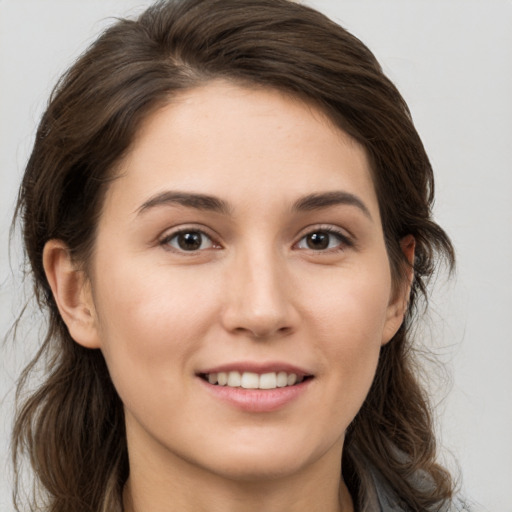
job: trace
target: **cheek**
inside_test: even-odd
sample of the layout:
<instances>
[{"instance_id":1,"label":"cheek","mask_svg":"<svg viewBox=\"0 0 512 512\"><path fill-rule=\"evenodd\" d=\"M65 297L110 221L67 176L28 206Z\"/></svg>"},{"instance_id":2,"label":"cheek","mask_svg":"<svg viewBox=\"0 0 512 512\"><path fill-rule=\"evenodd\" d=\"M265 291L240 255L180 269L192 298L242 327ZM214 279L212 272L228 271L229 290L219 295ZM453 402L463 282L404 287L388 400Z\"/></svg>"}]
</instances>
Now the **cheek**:
<instances>
[{"instance_id":1,"label":"cheek","mask_svg":"<svg viewBox=\"0 0 512 512\"><path fill-rule=\"evenodd\" d=\"M337 400L342 400L345 411L350 410L350 415L355 416L365 398L375 374L386 324L391 286L391 279L387 265L372 265L359 270L353 268L351 272L340 272L338 278L333 276L321 285L309 300L310 330L309 337L317 340L317 351L322 358L326 374L329 378L332 395Z\"/></svg>"},{"instance_id":2,"label":"cheek","mask_svg":"<svg viewBox=\"0 0 512 512\"><path fill-rule=\"evenodd\" d=\"M171 387L183 381L183 375L192 372L190 361L205 335L215 316L216 299L211 292L199 287L198 279L194 280L190 274L166 268L159 268L150 264L140 265L119 262L109 267L113 270L99 274L107 277L96 286L95 301L98 318L100 344L114 383L124 403L140 396L141 401L147 400L148 390Z\"/></svg>"},{"instance_id":3,"label":"cheek","mask_svg":"<svg viewBox=\"0 0 512 512\"><path fill-rule=\"evenodd\" d=\"M364 351L365 347L375 348L380 347L382 336L386 323L391 293L391 278L387 260L376 258L375 263L351 268L338 269L323 276L321 281L317 281L318 285L308 290L308 298L304 301L309 309L308 313L317 330L323 338L333 339L334 346L341 350L350 347ZM338 339L342 340L339 344L334 341Z\"/></svg>"}]
</instances>

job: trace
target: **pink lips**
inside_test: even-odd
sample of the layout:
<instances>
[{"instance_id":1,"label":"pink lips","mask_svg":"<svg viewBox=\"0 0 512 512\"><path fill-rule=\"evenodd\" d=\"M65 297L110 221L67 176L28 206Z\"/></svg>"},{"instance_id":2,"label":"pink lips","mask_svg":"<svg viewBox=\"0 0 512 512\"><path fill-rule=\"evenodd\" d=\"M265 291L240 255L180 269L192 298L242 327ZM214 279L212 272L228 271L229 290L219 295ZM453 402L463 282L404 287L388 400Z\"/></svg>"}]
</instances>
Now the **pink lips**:
<instances>
[{"instance_id":1,"label":"pink lips","mask_svg":"<svg viewBox=\"0 0 512 512\"><path fill-rule=\"evenodd\" d=\"M220 386L208 383L202 376L213 373L236 371L241 372L251 372L259 374L284 371L289 374L295 373L298 377L312 377L311 373L304 369L296 366L284 363L268 363L262 364L250 362L240 362L221 365L203 370L197 373L199 382L204 386L206 391L219 400L242 411L263 413L276 411L295 401L307 391L313 379L308 378L295 385L266 390L258 389L246 389L239 387Z\"/></svg>"}]
</instances>

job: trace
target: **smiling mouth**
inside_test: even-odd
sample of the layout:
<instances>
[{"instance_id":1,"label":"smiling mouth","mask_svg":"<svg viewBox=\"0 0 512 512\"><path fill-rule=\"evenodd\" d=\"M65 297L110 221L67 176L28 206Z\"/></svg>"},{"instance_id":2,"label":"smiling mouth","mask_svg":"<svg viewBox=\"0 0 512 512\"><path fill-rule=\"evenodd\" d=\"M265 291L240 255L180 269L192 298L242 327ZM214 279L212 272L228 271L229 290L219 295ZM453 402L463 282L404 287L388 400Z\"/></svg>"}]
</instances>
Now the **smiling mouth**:
<instances>
[{"instance_id":1,"label":"smiling mouth","mask_svg":"<svg viewBox=\"0 0 512 512\"><path fill-rule=\"evenodd\" d=\"M227 372L207 373L199 374L199 377L206 381L211 385L235 388L252 389L268 390L293 386L299 384L313 377L308 375L298 375L295 373L288 373L283 371L277 372L271 372L260 374L252 372L246 372L231 371Z\"/></svg>"}]
</instances>

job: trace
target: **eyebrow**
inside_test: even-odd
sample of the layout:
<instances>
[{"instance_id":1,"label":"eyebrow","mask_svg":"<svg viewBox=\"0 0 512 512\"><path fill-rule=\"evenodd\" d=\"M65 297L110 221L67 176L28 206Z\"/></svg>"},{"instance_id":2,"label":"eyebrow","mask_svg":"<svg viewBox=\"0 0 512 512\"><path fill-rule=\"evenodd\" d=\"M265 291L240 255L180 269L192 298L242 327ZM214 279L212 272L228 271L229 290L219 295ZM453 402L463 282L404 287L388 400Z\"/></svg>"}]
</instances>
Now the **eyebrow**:
<instances>
[{"instance_id":1,"label":"eyebrow","mask_svg":"<svg viewBox=\"0 0 512 512\"><path fill-rule=\"evenodd\" d=\"M139 214L156 207L168 205L172 206L177 205L204 211L209 211L224 214L229 214L232 210L227 202L217 197L203 194L172 191L165 191L149 198L135 212ZM361 210L370 220L373 220L369 210L362 200L354 194L342 191L331 191L323 193L313 193L300 198L293 204L292 210L301 212L319 210L333 206L340 205L345 205L354 206Z\"/></svg>"},{"instance_id":2,"label":"eyebrow","mask_svg":"<svg viewBox=\"0 0 512 512\"><path fill-rule=\"evenodd\" d=\"M177 205L195 209L226 214L230 213L230 208L226 202L216 197L208 195L192 193L170 191L166 191L153 196L143 203L137 210L138 215L148 210L159 206L170 205Z\"/></svg>"},{"instance_id":3,"label":"eyebrow","mask_svg":"<svg viewBox=\"0 0 512 512\"><path fill-rule=\"evenodd\" d=\"M295 202L293 206L293 210L300 211L309 211L318 210L338 205L346 205L353 206L359 209L371 220L373 220L369 209L361 199L355 195L344 191L329 191L331 192L319 193L315 193L302 197Z\"/></svg>"}]
</instances>

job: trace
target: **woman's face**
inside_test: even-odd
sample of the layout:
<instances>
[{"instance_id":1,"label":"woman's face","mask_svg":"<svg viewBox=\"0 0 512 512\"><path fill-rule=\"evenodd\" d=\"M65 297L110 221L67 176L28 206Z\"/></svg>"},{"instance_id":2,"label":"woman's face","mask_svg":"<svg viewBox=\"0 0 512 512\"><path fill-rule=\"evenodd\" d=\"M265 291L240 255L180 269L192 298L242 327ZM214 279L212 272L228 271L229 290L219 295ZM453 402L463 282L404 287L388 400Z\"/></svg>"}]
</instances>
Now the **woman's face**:
<instances>
[{"instance_id":1,"label":"woman's face","mask_svg":"<svg viewBox=\"0 0 512 512\"><path fill-rule=\"evenodd\" d=\"M381 346L389 340L402 322L403 297L393 297L390 269L368 160L362 147L330 123L315 108L270 90L252 89L217 82L183 93L147 120L108 191L99 223L91 273L91 303L96 331L91 346L101 347L114 383L125 407L128 444L133 469L137 464L161 471L163 467L181 467L237 479L267 478L290 474L334 460L339 465L345 431L361 406L373 379Z\"/></svg>"}]
</instances>

